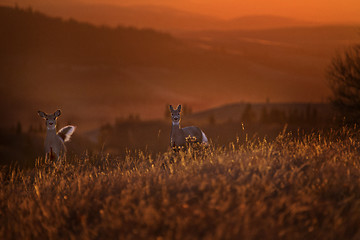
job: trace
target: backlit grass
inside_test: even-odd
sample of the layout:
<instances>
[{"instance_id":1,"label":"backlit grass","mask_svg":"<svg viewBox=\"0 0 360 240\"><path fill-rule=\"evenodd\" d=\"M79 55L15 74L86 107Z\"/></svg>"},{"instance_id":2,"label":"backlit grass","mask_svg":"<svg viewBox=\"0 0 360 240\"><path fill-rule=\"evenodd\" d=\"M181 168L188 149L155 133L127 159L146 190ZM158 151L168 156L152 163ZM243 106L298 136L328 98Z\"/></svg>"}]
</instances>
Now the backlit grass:
<instances>
[{"instance_id":1,"label":"backlit grass","mask_svg":"<svg viewBox=\"0 0 360 240\"><path fill-rule=\"evenodd\" d=\"M20 170L4 168L1 173L0 204L0 239L7 239L360 239L360 150L358 128L344 128L326 133L315 133L300 137L294 133L282 133L273 141L258 139L247 140L244 144L235 143L219 148L213 147L202 150L192 150L176 153L169 152L153 155L142 152L129 152L125 158L101 154L97 155L71 156L59 163L47 163L41 158L33 170Z\"/></svg>"}]
</instances>

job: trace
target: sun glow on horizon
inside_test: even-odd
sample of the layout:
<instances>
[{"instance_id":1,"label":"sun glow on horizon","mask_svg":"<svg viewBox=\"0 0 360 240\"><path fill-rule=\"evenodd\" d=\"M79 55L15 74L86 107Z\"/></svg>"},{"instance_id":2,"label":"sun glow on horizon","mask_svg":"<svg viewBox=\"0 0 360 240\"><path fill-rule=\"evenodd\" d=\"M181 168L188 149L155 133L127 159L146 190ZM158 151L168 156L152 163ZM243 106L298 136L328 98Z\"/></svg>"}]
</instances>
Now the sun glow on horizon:
<instances>
[{"instance_id":1,"label":"sun glow on horizon","mask_svg":"<svg viewBox=\"0 0 360 240\"><path fill-rule=\"evenodd\" d=\"M314 1L308 0L296 0L292 1L278 0L259 0L247 1L225 0L174 0L170 1L166 0L137 0L127 1L105 0L77 0L73 1L67 0L55 0L50 3L46 0L24 0L20 2L13 0L5 0L3 4L12 5L18 4L24 7L28 6L41 7L54 7L57 5L62 5L97 4L127 6L152 5L173 8L183 11L225 19L231 19L244 16L255 15L272 15L295 18L301 20L320 22L342 23L346 22L351 23L360 23L360 1L356 0L345 0L341 1L329 0L318 0Z\"/></svg>"}]
</instances>

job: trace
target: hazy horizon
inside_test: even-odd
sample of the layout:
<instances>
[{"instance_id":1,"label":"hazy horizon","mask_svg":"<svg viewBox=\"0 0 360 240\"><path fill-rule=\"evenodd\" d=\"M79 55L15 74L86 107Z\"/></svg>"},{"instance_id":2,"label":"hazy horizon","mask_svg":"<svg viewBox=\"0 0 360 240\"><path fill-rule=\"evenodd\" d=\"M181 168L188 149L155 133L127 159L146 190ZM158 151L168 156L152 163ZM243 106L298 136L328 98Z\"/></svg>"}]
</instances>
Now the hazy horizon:
<instances>
[{"instance_id":1,"label":"hazy horizon","mask_svg":"<svg viewBox=\"0 0 360 240\"><path fill-rule=\"evenodd\" d=\"M358 26L312 25L305 21L288 21L275 17L242 19L238 21L220 22L211 18L179 12L167 12L162 9L159 14L153 9L103 7L73 8L62 7L75 3L66 0L62 5L57 2L45 5L43 0L33 1L28 0L17 4L22 10L9 14L5 13L3 27L7 37L2 40L4 66L2 70L5 102L11 101L16 110L16 116L26 117L40 109L50 112L59 107L71 114L71 118L86 121L89 117L77 113L78 108L86 109L95 125L133 114L139 114L142 120L163 118L166 104L186 104L192 108L193 112L239 102L265 102L268 98L272 102L324 102L329 97L330 91L325 78L326 69L335 54L351 44L359 42ZM154 30L145 30L141 28L127 28L132 24L126 24L118 28L104 28L95 23L99 21L114 23L120 20L153 26ZM156 26L163 26L159 29L169 29L173 28L193 30L167 34L167 31L156 30ZM215 25L219 31L195 31ZM15 10L15 1L6 1L12 8L6 11ZM46 16L26 10L29 5L37 12L44 13ZM82 17L74 18L81 23L67 20L77 14ZM145 17L141 23L136 13L140 13ZM53 91L55 85L61 91ZM66 85L72 85L71 90L67 89ZM44 102L42 94L49 100ZM144 4L138 0L137 4Z\"/></svg>"},{"instance_id":2,"label":"hazy horizon","mask_svg":"<svg viewBox=\"0 0 360 240\"><path fill-rule=\"evenodd\" d=\"M230 0L207 0L175 0L171 1L159 0L134 0L130 2L110 0L57 0L49 2L45 0L24 0L20 2L13 0L4 0L2 4L12 6L17 5L21 7L26 7L30 6L45 12L50 8L59 7L70 7L76 5L104 5L140 7L141 6L166 7L192 14L196 14L225 20L229 20L247 16L275 16L291 18L297 20L328 24L344 23L351 24L360 23L360 2L356 0L332 1L320 0L312 1L308 0L302 1L298 0L294 1L272 0L273 1L260 0L256 0L249 2L242 2Z\"/></svg>"}]
</instances>

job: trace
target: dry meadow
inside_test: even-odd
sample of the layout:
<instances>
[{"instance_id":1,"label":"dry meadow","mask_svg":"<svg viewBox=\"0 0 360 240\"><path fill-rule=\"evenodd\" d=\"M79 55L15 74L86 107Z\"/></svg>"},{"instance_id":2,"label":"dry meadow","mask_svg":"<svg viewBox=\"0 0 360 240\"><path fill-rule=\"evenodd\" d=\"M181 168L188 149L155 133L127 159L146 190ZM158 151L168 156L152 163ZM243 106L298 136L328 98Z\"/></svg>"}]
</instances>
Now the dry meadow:
<instances>
[{"instance_id":1,"label":"dry meadow","mask_svg":"<svg viewBox=\"0 0 360 240\"><path fill-rule=\"evenodd\" d=\"M141 151L129 151L125 157L102 154L84 154L80 156L71 156L55 164L39 159L33 169L22 170L15 166L2 168L0 192L0 239L7 239L360 239L360 160L359 129L343 127L339 130L331 130L327 132L314 132L301 137L298 133L282 132L274 140L258 139L247 139L244 143L236 142L220 147L213 146L207 149L192 149L182 152L174 153L170 151L164 153L152 154Z\"/></svg>"}]
</instances>

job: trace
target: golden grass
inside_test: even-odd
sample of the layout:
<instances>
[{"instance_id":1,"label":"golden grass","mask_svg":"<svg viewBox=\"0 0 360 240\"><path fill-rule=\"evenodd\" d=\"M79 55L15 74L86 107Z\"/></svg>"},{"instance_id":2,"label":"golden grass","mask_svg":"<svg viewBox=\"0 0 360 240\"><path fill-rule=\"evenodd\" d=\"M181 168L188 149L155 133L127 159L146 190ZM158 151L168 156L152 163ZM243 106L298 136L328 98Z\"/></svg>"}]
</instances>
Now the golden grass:
<instances>
[{"instance_id":1,"label":"golden grass","mask_svg":"<svg viewBox=\"0 0 360 240\"><path fill-rule=\"evenodd\" d=\"M232 143L228 147L153 155L138 151L130 152L123 158L106 155L71 157L59 163L45 163L40 159L36 167L31 171L9 170L3 169L1 173L0 205L0 239L7 239L360 239L360 150L358 128L345 128L327 133L313 133L300 138L296 134L282 133L273 141L255 139L249 140L244 144Z\"/></svg>"}]
</instances>

